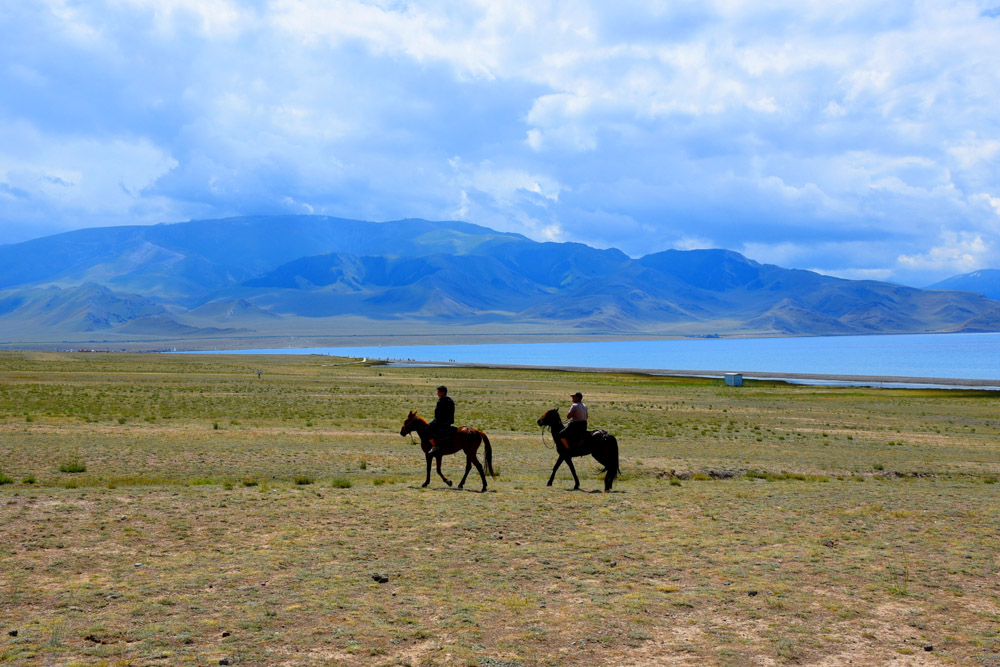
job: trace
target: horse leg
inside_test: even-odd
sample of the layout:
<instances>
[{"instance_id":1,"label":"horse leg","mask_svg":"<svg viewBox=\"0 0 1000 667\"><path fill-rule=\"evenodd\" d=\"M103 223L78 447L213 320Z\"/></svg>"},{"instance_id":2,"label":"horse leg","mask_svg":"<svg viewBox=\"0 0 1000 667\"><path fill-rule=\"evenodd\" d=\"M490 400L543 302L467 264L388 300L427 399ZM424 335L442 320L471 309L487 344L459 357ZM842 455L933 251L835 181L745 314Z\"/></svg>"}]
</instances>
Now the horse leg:
<instances>
[{"instance_id":1,"label":"horse leg","mask_svg":"<svg viewBox=\"0 0 1000 667\"><path fill-rule=\"evenodd\" d=\"M546 485L548 486L552 486L556 472L564 460L564 457L561 452L553 469L549 479Z\"/></svg>"},{"instance_id":2,"label":"horse leg","mask_svg":"<svg viewBox=\"0 0 1000 667\"><path fill-rule=\"evenodd\" d=\"M432 458L430 455L425 453L426 463L426 476L425 481L422 485L422 487L426 487L429 485L431 472Z\"/></svg>"},{"instance_id":3,"label":"horse leg","mask_svg":"<svg viewBox=\"0 0 1000 667\"><path fill-rule=\"evenodd\" d=\"M471 461L478 471L481 477L483 485L481 492L486 492L487 488L487 483L484 468L480 463L475 455L471 456Z\"/></svg>"},{"instance_id":4,"label":"horse leg","mask_svg":"<svg viewBox=\"0 0 1000 667\"><path fill-rule=\"evenodd\" d=\"M468 452L466 452L466 464L464 473L462 478L458 486L459 489L463 489L468 475L470 471L472 466L471 459Z\"/></svg>"},{"instance_id":5,"label":"horse leg","mask_svg":"<svg viewBox=\"0 0 1000 667\"><path fill-rule=\"evenodd\" d=\"M571 458L568 457L566 460L568 466L573 476L575 483L574 490L578 490L580 487L580 482L579 480L573 464Z\"/></svg>"},{"instance_id":6,"label":"horse leg","mask_svg":"<svg viewBox=\"0 0 1000 667\"><path fill-rule=\"evenodd\" d=\"M438 454L436 458L437 462L436 470L438 474L445 483L450 487L452 486L452 482L443 475L441 468L442 459L442 455Z\"/></svg>"}]
</instances>

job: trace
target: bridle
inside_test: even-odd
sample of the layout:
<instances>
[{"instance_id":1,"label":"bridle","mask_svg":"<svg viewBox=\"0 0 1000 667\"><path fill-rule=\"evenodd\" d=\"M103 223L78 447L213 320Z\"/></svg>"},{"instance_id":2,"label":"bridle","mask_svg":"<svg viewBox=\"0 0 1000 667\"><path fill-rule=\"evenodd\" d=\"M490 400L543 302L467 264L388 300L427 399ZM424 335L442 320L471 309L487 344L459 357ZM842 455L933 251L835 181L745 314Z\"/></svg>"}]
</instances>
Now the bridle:
<instances>
[{"instance_id":1,"label":"bridle","mask_svg":"<svg viewBox=\"0 0 1000 667\"><path fill-rule=\"evenodd\" d=\"M550 423L544 423L540 425L541 429L540 434L541 442L543 446L547 445L544 435L546 429L552 431L553 427ZM560 429L565 428L565 423L556 413L556 417L560 424Z\"/></svg>"},{"instance_id":2,"label":"bridle","mask_svg":"<svg viewBox=\"0 0 1000 667\"><path fill-rule=\"evenodd\" d=\"M407 432L403 435L409 435L412 444L416 444L413 435L417 428L416 426L419 422L415 419L408 419L404 422L403 429Z\"/></svg>"}]
</instances>

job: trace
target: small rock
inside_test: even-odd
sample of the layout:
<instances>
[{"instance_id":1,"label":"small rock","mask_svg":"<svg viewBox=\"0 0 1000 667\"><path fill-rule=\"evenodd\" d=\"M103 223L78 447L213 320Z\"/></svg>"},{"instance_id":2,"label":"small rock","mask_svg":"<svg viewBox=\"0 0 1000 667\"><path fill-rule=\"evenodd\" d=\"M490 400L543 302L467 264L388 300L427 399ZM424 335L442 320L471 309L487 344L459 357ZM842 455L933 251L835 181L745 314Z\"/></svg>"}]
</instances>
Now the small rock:
<instances>
[{"instance_id":1,"label":"small rock","mask_svg":"<svg viewBox=\"0 0 1000 667\"><path fill-rule=\"evenodd\" d=\"M230 662L229 658L223 658L219 660L219 665L228 665L231 663Z\"/></svg>"},{"instance_id":2,"label":"small rock","mask_svg":"<svg viewBox=\"0 0 1000 667\"><path fill-rule=\"evenodd\" d=\"M388 583L390 577L386 574L378 573L374 573L372 576L373 580L379 583Z\"/></svg>"},{"instance_id":3,"label":"small rock","mask_svg":"<svg viewBox=\"0 0 1000 667\"><path fill-rule=\"evenodd\" d=\"M615 567L618 565L617 561L616 560L610 562L610 567L614 568Z\"/></svg>"},{"instance_id":4,"label":"small rock","mask_svg":"<svg viewBox=\"0 0 1000 667\"><path fill-rule=\"evenodd\" d=\"M226 631L222 633L222 636L223 638L231 636L231 633L228 631Z\"/></svg>"},{"instance_id":5,"label":"small rock","mask_svg":"<svg viewBox=\"0 0 1000 667\"><path fill-rule=\"evenodd\" d=\"M837 541L833 539L827 538L822 541L823 546L829 547L831 548L837 546Z\"/></svg>"},{"instance_id":6,"label":"small rock","mask_svg":"<svg viewBox=\"0 0 1000 667\"><path fill-rule=\"evenodd\" d=\"M753 597L759 594L757 590L749 590L748 592L748 596Z\"/></svg>"},{"instance_id":7,"label":"small rock","mask_svg":"<svg viewBox=\"0 0 1000 667\"><path fill-rule=\"evenodd\" d=\"M8 632L8 635L12 637L17 637L18 635L18 630L12 630Z\"/></svg>"},{"instance_id":8,"label":"small rock","mask_svg":"<svg viewBox=\"0 0 1000 667\"><path fill-rule=\"evenodd\" d=\"M140 562L136 562L133 566L138 568L143 566L144 565Z\"/></svg>"},{"instance_id":9,"label":"small rock","mask_svg":"<svg viewBox=\"0 0 1000 667\"><path fill-rule=\"evenodd\" d=\"M501 540L503 539L503 535L499 533L493 533L492 536L495 539Z\"/></svg>"},{"instance_id":10,"label":"small rock","mask_svg":"<svg viewBox=\"0 0 1000 667\"><path fill-rule=\"evenodd\" d=\"M929 644L925 645L924 644L923 650L929 652L933 651L934 649L933 645Z\"/></svg>"}]
</instances>

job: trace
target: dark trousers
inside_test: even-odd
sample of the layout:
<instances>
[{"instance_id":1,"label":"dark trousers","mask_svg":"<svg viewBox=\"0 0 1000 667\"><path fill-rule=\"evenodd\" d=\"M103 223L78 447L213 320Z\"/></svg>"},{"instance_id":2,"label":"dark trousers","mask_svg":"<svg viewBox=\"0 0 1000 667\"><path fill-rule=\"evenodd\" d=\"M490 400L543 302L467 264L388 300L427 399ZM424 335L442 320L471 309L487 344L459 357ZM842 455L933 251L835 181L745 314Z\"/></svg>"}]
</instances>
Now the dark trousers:
<instances>
[{"instance_id":1,"label":"dark trousers","mask_svg":"<svg viewBox=\"0 0 1000 667\"><path fill-rule=\"evenodd\" d=\"M565 439L570 444L576 441L581 440L585 437L587 429L587 420L582 420L580 421L571 421L566 427L562 429L558 435L560 440Z\"/></svg>"},{"instance_id":2,"label":"dark trousers","mask_svg":"<svg viewBox=\"0 0 1000 667\"><path fill-rule=\"evenodd\" d=\"M439 446L452 434L455 429L454 425L446 424L439 424L436 420L432 420L428 425L428 438L434 440L435 444Z\"/></svg>"}]
</instances>

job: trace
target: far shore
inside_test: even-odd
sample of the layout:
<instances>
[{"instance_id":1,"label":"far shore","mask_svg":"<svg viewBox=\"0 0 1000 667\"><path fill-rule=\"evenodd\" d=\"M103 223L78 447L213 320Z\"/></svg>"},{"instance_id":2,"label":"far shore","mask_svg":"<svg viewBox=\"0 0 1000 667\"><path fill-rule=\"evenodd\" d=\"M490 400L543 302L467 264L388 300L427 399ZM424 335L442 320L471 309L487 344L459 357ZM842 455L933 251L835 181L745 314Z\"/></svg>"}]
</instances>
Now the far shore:
<instances>
[{"instance_id":1,"label":"far shore","mask_svg":"<svg viewBox=\"0 0 1000 667\"><path fill-rule=\"evenodd\" d=\"M1000 380L894 376L849 375L767 372L747 372L714 370L615 368L581 366L548 366L407 360L403 362L389 361L395 365L417 365L549 371L688 377L723 379L726 374L738 372L744 380L774 380L795 383L821 384L825 382L839 384L873 386L924 386L956 388L1000 389Z\"/></svg>"}]
</instances>

